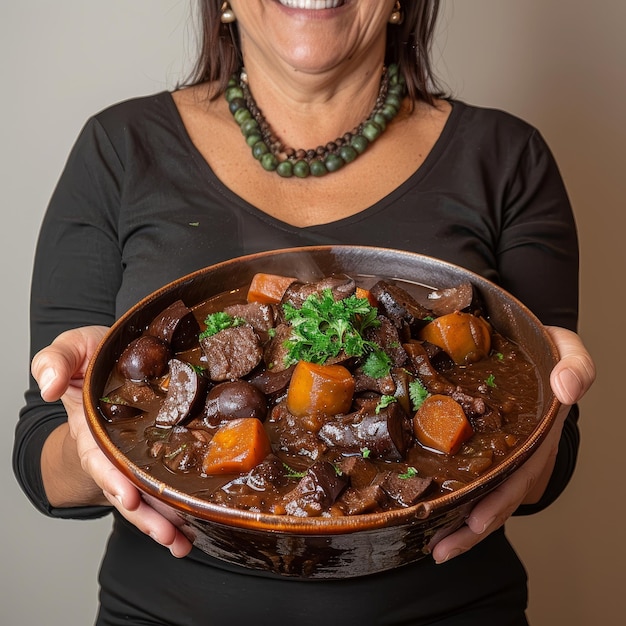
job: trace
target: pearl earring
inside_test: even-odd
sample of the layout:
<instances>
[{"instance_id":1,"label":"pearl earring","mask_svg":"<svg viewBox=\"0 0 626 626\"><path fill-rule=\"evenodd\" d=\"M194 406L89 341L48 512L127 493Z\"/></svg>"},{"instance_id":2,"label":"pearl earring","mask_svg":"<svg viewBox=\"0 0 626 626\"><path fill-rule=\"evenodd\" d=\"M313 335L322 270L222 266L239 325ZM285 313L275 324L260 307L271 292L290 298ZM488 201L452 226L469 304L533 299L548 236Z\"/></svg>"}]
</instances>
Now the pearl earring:
<instances>
[{"instance_id":1,"label":"pearl earring","mask_svg":"<svg viewBox=\"0 0 626 626\"><path fill-rule=\"evenodd\" d=\"M232 23L236 21L236 17L233 11L228 2L224 1L221 7L221 12L220 21L224 24L228 24Z\"/></svg>"},{"instance_id":2,"label":"pearl earring","mask_svg":"<svg viewBox=\"0 0 626 626\"><path fill-rule=\"evenodd\" d=\"M401 1L397 0L394 7L393 11L390 16L388 20L390 24L397 25L402 24L404 17L402 13L401 8L400 2Z\"/></svg>"}]
</instances>

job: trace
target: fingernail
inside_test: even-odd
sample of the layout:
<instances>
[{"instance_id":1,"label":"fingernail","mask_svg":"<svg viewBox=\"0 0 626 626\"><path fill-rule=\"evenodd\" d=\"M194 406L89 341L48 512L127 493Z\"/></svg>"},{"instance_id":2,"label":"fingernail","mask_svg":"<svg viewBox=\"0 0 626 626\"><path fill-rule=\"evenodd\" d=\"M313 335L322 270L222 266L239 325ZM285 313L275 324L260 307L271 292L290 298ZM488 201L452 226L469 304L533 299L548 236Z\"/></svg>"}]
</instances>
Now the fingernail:
<instances>
[{"instance_id":1,"label":"fingernail","mask_svg":"<svg viewBox=\"0 0 626 626\"><path fill-rule=\"evenodd\" d=\"M572 369L565 369L557 375L558 382L567 404L573 404L578 400L581 395L583 390L583 386L581 381Z\"/></svg>"},{"instance_id":2,"label":"fingernail","mask_svg":"<svg viewBox=\"0 0 626 626\"><path fill-rule=\"evenodd\" d=\"M494 516L490 518L489 518L479 530L475 531L477 535L478 534L482 534L492 525L496 518Z\"/></svg>"},{"instance_id":3,"label":"fingernail","mask_svg":"<svg viewBox=\"0 0 626 626\"><path fill-rule=\"evenodd\" d=\"M456 549L452 550L442 559L435 561L436 564L441 564L450 560L460 555L463 551L460 549Z\"/></svg>"},{"instance_id":4,"label":"fingernail","mask_svg":"<svg viewBox=\"0 0 626 626\"><path fill-rule=\"evenodd\" d=\"M51 368L46 368L41 374L38 381L40 388L40 392L42 396L49 390L53 383L56 378L56 374L55 370Z\"/></svg>"},{"instance_id":5,"label":"fingernail","mask_svg":"<svg viewBox=\"0 0 626 626\"><path fill-rule=\"evenodd\" d=\"M112 494L106 491L102 491L107 499L108 500L114 505L116 500L123 508L124 506L123 501L121 495L117 494Z\"/></svg>"}]
</instances>

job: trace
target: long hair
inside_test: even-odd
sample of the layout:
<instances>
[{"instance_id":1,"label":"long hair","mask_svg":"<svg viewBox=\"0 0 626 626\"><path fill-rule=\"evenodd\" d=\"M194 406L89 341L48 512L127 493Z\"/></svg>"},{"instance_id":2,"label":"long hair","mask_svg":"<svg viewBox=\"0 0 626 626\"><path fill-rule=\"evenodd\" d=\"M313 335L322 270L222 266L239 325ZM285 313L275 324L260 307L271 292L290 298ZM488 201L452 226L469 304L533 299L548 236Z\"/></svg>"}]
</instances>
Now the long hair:
<instances>
[{"instance_id":1,"label":"long hair","mask_svg":"<svg viewBox=\"0 0 626 626\"><path fill-rule=\"evenodd\" d=\"M408 97L413 104L420 100L432 105L436 97L443 95L438 85L431 63L431 48L440 6L440 0L414 0L403 4L404 19L401 25L388 25L387 31L386 64L397 62L406 81ZM197 59L189 76L184 84L189 86L205 82L214 83L215 87L209 96L213 99L217 97L225 90L230 77L242 66L242 58L239 46L239 36L236 22L224 25L220 20L220 11L223 0L198 0L199 43Z\"/></svg>"}]
</instances>

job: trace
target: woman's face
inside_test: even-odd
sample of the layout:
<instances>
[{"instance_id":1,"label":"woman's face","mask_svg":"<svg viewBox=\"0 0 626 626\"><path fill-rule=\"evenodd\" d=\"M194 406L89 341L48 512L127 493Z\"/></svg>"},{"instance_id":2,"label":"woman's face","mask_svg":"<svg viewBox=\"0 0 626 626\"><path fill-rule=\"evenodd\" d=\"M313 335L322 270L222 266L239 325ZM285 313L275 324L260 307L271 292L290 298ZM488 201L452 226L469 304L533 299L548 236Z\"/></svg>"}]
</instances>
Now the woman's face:
<instances>
[{"instance_id":1,"label":"woman's face","mask_svg":"<svg viewBox=\"0 0 626 626\"><path fill-rule=\"evenodd\" d=\"M271 67L278 62L299 71L309 73L320 73L350 62L361 64L368 59L381 60L384 54L386 27L395 2L391 0L231 0L230 4L236 16L241 39L244 63L249 64L253 61Z\"/></svg>"}]
</instances>

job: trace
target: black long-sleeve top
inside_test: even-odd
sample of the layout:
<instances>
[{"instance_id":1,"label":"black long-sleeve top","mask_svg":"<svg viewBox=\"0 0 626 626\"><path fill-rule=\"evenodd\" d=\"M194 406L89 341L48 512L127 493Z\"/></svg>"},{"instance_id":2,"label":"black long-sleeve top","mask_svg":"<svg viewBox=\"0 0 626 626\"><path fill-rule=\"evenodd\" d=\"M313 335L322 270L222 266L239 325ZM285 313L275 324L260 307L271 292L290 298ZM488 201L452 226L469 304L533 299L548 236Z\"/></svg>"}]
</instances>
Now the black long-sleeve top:
<instances>
[{"instance_id":1,"label":"black long-sleeve top","mask_svg":"<svg viewBox=\"0 0 626 626\"><path fill-rule=\"evenodd\" d=\"M528 124L503 112L468 106L456 100L442 134L419 170L393 192L363 212L328 224L299 228L268 216L223 186L191 142L169 92L119 103L88 120L69 157L40 229L31 292L31 357L65 329L94 324L109 325L139 299L171 280L221 260L268 249L316 244L360 244L397 248L426 254L466 267L501 285L526 304L544 323L574 329L578 319L578 241L571 209L555 161L539 133ZM164 569L177 571L186 580L188 570L206 584L223 585L229 576L254 587L251 581L262 581L257 588L245 592L268 598L285 584L222 564L197 551L179 562L118 517L102 570L103 612L113 603L121 611L133 612L135 599L122 610L114 603L121 600L110 588L120 583L112 572L140 567L135 575L156 585L151 593L157 593L162 584L154 565L161 559ZM107 514L105 507L54 508L46 501L39 464L41 449L47 435L66 418L61 403L44 404L34 380L25 395L26 404L20 413L14 448L14 470L25 493L37 508L50 516L86 518ZM423 579L464 586L464 607L493 585L500 590L503 576L485 576L491 582L469 583L462 567L485 569L485 558L490 572L517 572L519 584L524 574L501 531L447 566L436 566L428 559L401 570L421 584ZM549 505L563 490L573 472L578 445L577 412L573 410L565 423L553 479L538 506L521 507L518 513L530 513ZM355 624L361 608L355 594L370 594L373 586L381 593L392 585L394 598L406 579L395 572L341 584L353 590L345 610ZM162 623L180 623L172 620L181 611L177 604L160 598L154 614L173 612ZM150 602L144 583L130 585L138 606ZM321 594L327 583L291 583L290 595L303 584ZM430 600L414 609L415 615L435 611L436 602ZM369 608L360 623L376 623ZM132 555L135 549L142 553L142 567ZM197 622L179 615L181 624Z\"/></svg>"}]
</instances>

